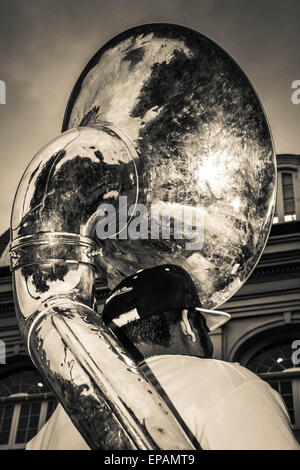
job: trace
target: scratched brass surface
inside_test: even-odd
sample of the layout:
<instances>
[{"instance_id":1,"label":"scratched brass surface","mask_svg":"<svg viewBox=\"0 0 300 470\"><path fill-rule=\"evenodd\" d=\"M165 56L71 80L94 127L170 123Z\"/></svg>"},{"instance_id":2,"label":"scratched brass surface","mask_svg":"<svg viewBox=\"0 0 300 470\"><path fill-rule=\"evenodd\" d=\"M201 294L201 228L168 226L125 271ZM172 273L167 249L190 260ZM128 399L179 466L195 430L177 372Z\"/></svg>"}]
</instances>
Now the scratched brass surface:
<instances>
[{"instance_id":1,"label":"scratched brass surface","mask_svg":"<svg viewBox=\"0 0 300 470\"><path fill-rule=\"evenodd\" d=\"M132 201L136 200L136 185L134 165L126 145L109 128L95 129L87 127L66 132L45 146L30 163L21 180L15 199L11 224L11 262L16 310L19 326L30 357L51 386L73 422L92 449L194 449L193 445L157 392L149 383L110 329L104 325L97 310L94 288L96 270L104 275L103 262L99 265L98 245L93 239L96 220L98 195L103 193L103 189L112 181L114 188L129 194L132 188Z\"/></svg>"},{"instance_id":2,"label":"scratched brass surface","mask_svg":"<svg viewBox=\"0 0 300 470\"><path fill-rule=\"evenodd\" d=\"M154 24L138 27L125 32L113 39L97 52L82 73L71 95L66 112L63 129L94 124L98 122L111 123L129 138L137 153L139 160L139 203L146 204L150 211L151 203L174 208L201 205L204 210L204 244L201 250L185 250L185 240L144 240L105 242L105 254L109 269L109 282L113 285L135 270L167 262L179 263L190 272L197 286L203 306L209 308L219 306L230 298L246 280L254 268L265 245L272 221L275 201L275 158L268 124L259 100L247 77L233 59L210 39L194 31L179 26Z\"/></svg>"}]
</instances>

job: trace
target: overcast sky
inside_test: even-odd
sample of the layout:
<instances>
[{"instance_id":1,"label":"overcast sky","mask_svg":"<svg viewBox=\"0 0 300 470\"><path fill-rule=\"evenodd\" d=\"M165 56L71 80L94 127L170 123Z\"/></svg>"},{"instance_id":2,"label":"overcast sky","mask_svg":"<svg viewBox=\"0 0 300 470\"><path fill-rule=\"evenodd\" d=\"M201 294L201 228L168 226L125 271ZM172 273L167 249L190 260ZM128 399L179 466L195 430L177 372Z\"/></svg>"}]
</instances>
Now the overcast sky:
<instances>
[{"instance_id":1,"label":"overcast sky","mask_svg":"<svg viewBox=\"0 0 300 470\"><path fill-rule=\"evenodd\" d=\"M193 28L209 36L230 53L248 75L262 101L269 119L277 153L300 153L300 134L299 129L300 105L292 104L291 97L292 92L291 85L294 80L300 80L300 0L97 0L0 0L0 79L5 81L7 88L7 104L0 104L0 147L1 169L0 207L1 213L0 234L8 227L13 199L19 181L26 166L38 150L51 139L60 133L63 115L70 92L83 67L100 46L112 37L124 30L139 24L155 22L166 22L180 24Z\"/></svg>"}]
</instances>

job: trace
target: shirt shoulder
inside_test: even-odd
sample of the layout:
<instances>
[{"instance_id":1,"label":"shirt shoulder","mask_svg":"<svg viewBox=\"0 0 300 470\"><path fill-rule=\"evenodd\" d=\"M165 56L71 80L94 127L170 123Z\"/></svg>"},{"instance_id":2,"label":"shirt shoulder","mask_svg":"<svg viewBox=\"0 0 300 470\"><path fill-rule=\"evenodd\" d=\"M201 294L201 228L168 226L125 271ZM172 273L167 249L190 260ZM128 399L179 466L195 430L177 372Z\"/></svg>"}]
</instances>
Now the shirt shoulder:
<instances>
[{"instance_id":1,"label":"shirt shoulder","mask_svg":"<svg viewBox=\"0 0 300 470\"><path fill-rule=\"evenodd\" d=\"M223 398L226 394L230 393L235 389L246 383L253 382L264 383L258 376L249 370L237 363L231 363L214 359L204 359L193 356L175 355L167 355L163 356L157 356L146 360L147 365L155 375L163 386L167 386L169 390L177 394L184 393L190 397L193 395L198 397L206 408L211 406Z\"/></svg>"},{"instance_id":2,"label":"shirt shoulder","mask_svg":"<svg viewBox=\"0 0 300 470\"><path fill-rule=\"evenodd\" d=\"M280 395L275 391L264 381L255 374L241 365L213 359L204 359L188 356L161 356L146 361L164 390L189 428L197 438L203 449L280 449L299 448L291 431L288 415Z\"/></svg>"}]
</instances>

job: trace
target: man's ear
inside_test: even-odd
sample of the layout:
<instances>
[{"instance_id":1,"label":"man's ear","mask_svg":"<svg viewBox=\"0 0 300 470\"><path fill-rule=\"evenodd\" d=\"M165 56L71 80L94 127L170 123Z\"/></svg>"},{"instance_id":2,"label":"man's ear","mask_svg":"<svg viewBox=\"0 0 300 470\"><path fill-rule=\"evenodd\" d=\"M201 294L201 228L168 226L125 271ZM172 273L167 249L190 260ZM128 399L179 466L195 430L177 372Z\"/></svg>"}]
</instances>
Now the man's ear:
<instances>
[{"instance_id":1,"label":"man's ear","mask_svg":"<svg viewBox=\"0 0 300 470\"><path fill-rule=\"evenodd\" d=\"M188 310L186 309L185 308L182 312L182 317L180 323L181 329L184 335L185 336L186 336L194 343L198 342L197 341L197 337L188 318Z\"/></svg>"}]
</instances>

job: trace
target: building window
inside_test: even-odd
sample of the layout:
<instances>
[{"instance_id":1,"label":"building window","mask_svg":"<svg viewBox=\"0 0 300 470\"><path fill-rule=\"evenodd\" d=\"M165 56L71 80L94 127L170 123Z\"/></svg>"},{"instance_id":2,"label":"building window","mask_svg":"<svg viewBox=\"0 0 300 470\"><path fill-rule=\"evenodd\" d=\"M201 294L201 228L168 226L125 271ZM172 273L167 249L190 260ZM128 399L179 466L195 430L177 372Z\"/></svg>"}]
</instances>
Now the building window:
<instances>
[{"instance_id":1,"label":"building window","mask_svg":"<svg viewBox=\"0 0 300 470\"><path fill-rule=\"evenodd\" d=\"M0 449L23 449L28 441L36 434L51 415L58 403L38 372L34 370L29 370L11 374L0 381Z\"/></svg>"},{"instance_id":2,"label":"building window","mask_svg":"<svg viewBox=\"0 0 300 470\"><path fill-rule=\"evenodd\" d=\"M299 216L300 211L299 202L299 186L298 182L300 176L298 172L298 168L294 165L295 166L281 166L280 164L278 171L278 179L277 190L276 207L273 220L273 224L280 223L291 222L296 221Z\"/></svg>"},{"instance_id":3,"label":"building window","mask_svg":"<svg viewBox=\"0 0 300 470\"><path fill-rule=\"evenodd\" d=\"M284 215L284 221L291 221L296 220L295 205L294 191L293 184L293 174L291 173L286 172L282 172L282 193L283 197Z\"/></svg>"},{"instance_id":4,"label":"building window","mask_svg":"<svg viewBox=\"0 0 300 470\"><path fill-rule=\"evenodd\" d=\"M258 352L250 361L247 365L247 367L258 375L264 380L268 382L274 389L280 393L286 405L294 430L299 432L300 428L300 368L295 366L292 361L293 350L290 343L285 342L284 344L274 346L269 346Z\"/></svg>"}]
</instances>

